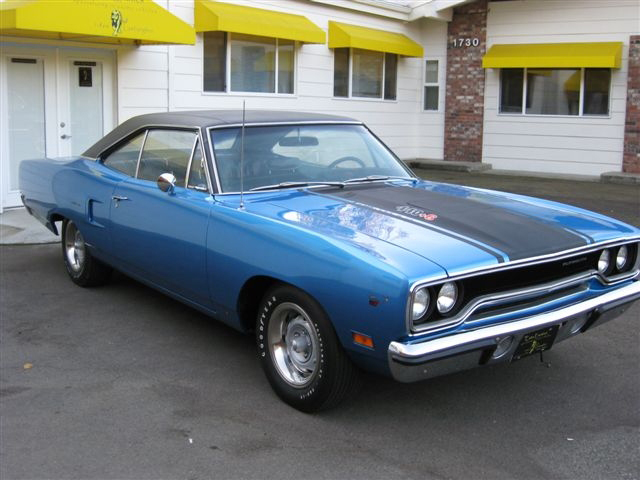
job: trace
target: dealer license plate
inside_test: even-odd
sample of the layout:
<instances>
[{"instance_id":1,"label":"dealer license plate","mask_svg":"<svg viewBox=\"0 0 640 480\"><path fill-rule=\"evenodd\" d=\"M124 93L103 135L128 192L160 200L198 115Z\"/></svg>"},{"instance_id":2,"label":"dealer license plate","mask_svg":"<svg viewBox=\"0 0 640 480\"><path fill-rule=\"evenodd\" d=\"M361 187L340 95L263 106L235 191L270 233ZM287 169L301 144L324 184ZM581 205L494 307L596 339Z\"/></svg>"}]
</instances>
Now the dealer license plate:
<instances>
[{"instance_id":1,"label":"dealer license plate","mask_svg":"<svg viewBox=\"0 0 640 480\"><path fill-rule=\"evenodd\" d=\"M559 325L554 326L528 333L524 335L515 351L511 361L515 361L527 356L550 349L554 341L558 331Z\"/></svg>"}]
</instances>

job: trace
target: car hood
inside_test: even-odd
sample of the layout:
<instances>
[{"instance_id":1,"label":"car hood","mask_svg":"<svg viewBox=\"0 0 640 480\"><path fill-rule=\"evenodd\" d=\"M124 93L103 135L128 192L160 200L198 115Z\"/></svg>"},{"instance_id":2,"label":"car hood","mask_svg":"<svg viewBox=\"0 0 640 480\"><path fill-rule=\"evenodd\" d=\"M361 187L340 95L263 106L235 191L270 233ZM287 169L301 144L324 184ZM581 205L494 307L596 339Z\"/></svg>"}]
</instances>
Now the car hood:
<instances>
[{"instance_id":1,"label":"car hood","mask_svg":"<svg viewBox=\"0 0 640 480\"><path fill-rule=\"evenodd\" d=\"M419 255L439 265L451 275L465 270L511 261L540 256L577 248L623 236L638 235L638 229L601 215L561 204L523 196L430 182L410 182L384 183L377 182L337 188L305 189L293 192L280 192L263 200L278 208L270 214L313 230L354 242L366 236L369 250L372 241L389 243Z\"/></svg>"}]
</instances>

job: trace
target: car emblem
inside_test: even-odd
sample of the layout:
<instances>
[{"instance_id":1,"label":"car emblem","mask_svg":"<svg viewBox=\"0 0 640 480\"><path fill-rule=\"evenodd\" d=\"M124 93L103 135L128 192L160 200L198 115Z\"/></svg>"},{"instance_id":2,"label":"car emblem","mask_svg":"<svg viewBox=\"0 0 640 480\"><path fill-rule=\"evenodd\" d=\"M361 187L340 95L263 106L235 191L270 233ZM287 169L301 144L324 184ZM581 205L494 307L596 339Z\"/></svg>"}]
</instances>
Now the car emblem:
<instances>
[{"instance_id":1,"label":"car emblem","mask_svg":"<svg viewBox=\"0 0 640 480\"><path fill-rule=\"evenodd\" d=\"M420 218L426 221L433 222L438 218L438 215L433 213L428 213L421 209L415 207L409 206L397 206L395 211L408 215Z\"/></svg>"}]
</instances>

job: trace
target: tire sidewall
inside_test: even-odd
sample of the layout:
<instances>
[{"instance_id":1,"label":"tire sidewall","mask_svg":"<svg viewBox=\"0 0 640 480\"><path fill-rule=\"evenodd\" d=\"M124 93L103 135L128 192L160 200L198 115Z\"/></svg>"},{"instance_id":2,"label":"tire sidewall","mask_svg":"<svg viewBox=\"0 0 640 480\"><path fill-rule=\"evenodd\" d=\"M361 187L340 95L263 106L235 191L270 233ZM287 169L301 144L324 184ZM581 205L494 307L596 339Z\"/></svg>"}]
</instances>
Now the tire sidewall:
<instances>
[{"instance_id":1,"label":"tire sidewall","mask_svg":"<svg viewBox=\"0 0 640 480\"><path fill-rule=\"evenodd\" d=\"M90 257L87 250L86 243L85 244L85 258L80 270L76 271L72 268L68 260L66 250L66 237L69 224L73 224L77 230L78 226L70 220L64 219L62 227L62 234L61 239L63 260L68 274L74 283L80 285L84 285L86 282L86 274Z\"/></svg>"},{"instance_id":2,"label":"tire sidewall","mask_svg":"<svg viewBox=\"0 0 640 480\"><path fill-rule=\"evenodd\" d=\"M266 294L261 303L256 326L256 338L259 357L263 368L271 385L280 398L293 407L306 412L317 411L331 394L332 380L335 371L331 362L335 355L338 340L325 312L310 296L292 287L281 286L273 289ZM293 303L304 309L315 329L318 341L318 368L312 380L309 384L299 388L291 386L282 378L275 365L269 348L267 333L271 316L276 307L285 302Z\"/></svg>"}]
</instances>

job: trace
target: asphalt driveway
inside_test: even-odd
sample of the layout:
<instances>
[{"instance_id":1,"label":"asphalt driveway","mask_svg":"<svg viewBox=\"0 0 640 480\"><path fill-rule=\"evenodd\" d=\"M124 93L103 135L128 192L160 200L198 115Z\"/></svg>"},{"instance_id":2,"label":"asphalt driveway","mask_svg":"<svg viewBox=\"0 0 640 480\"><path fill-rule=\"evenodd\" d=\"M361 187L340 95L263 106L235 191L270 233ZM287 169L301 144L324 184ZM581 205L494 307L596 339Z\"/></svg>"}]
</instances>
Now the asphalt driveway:
<instances>
[{"instance_id":1,"label":"asphalt driveway","mask_svg":"<svg viewBox=\"0 0 640 480\"><path fill-rule=\"evenodd\" d=\"M525 479L634 479L640 477L640 304L636 304L622 318L557 346L545 354L546 363L530 357L514 364L479 369L408 386L368 374L359 395L337 409L317 415L305 415L283 404L272 392L259 366L252 340L124 276L117 274L108 286L82 290L67 279L58 245L0 247L0 476L3 480L52 478L105 479L207 479L281 478L364 479L391 478L441 479L458 478ZM429 172L431 178L451 177L480 186L518 190L508 182L523 182L521 191L598 209L638 225L639 187L547 181Z\"/></svg>"}]
</instances>

